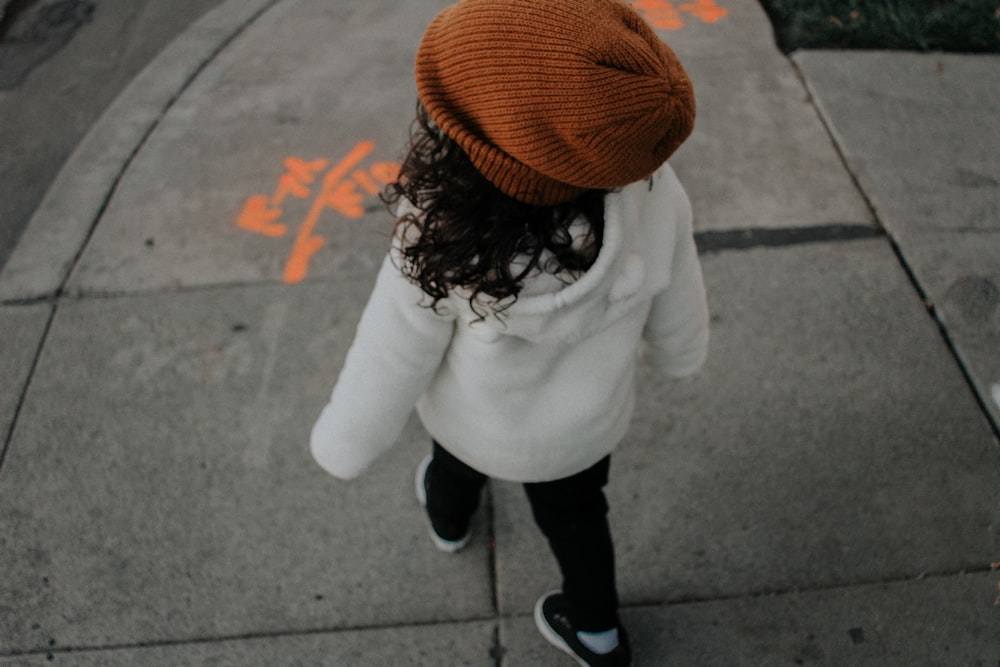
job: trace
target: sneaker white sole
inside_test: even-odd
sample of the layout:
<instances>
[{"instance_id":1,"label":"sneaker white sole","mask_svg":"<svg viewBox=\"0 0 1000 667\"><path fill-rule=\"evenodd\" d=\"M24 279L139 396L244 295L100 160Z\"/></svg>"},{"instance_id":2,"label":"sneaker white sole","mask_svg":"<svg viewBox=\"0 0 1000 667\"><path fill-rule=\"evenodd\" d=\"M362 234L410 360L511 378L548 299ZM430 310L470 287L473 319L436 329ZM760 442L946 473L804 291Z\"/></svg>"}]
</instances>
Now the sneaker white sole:
<instances>
[{"instance_id":1,"label":"sneaker white sole","mask_svg":"<svg viewBox=\"0 0 1000 667\"><path fill-rule=\"evenodd\" d=\"M564 640L551 628L545 619L542 610L542 606L544 602L549 596L561 592L557 590L553 590L541 596L536 603L534 609L534 618L536 626L541 634L548 642L574 659L577 663L583 667L589 667L589 665L577 656Z\"/></svg>"},{"instance_id":2,"label":"sneaker white sole","mask_svg":"<svg viewBox=\"0 0 1000 667\"><path fill-rule=\"evenodd\" d=\"M425 511L425 519L427 524L430 537L436 548L440 551L447 553L454 553L462 549L469 544L471 534L466 534L461 540L446 540L440 537L434 530ZM416 497L421 506L425 508L427 504L426 493L424 482L427 470L432 459L432 455L427 455L420 463L417 468L415 478L415 485Z\"/></svg>"}]
</instances>

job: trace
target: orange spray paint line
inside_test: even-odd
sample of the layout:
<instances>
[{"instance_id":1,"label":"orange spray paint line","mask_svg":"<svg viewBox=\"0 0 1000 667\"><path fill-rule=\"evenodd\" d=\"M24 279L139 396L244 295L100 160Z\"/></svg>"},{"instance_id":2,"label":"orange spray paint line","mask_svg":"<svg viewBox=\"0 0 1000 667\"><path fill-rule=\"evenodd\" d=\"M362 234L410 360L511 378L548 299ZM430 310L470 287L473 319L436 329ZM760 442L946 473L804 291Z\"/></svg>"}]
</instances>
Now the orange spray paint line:
<instances>
[{"instance_id":1,"label":"orange spray paint line","mask_svg":"<svg viewBox=\"0 0 1000 667\"><path fill-rule=\"evenodd\" d=\"M354 189L354 182L342 183L344 177L374 149L374 143L370 141L362 141L357 144L346 157L333 167L324 177L321 194L315 201L299 230L284 272L284 282L289 283L298 283L307 276L310 259L324 245L324 239L313 234L314 229L325 208L331 206L348 214L357 213L358 218L363 211L358 212L360 197Z\"/></svg>"},{"instance_id":2,"label":"orange spray paint line","mask_svg":"<svg viewBox=\"0 0 1000 667\"><path fill-rule=\"evenodd\" d=\"M329 161L322 159L309 162L291 156L284 161L287 172L280 177L278 186L273 196L255 195L248 198L237 219L237 226L273 238L284 236L287 232L287 226L276 222L282 215L281 203L290 195L299 199L309 197L310 191L306 186L315 180L315 173L327 167Z\"/></svg>"}]
</instances>

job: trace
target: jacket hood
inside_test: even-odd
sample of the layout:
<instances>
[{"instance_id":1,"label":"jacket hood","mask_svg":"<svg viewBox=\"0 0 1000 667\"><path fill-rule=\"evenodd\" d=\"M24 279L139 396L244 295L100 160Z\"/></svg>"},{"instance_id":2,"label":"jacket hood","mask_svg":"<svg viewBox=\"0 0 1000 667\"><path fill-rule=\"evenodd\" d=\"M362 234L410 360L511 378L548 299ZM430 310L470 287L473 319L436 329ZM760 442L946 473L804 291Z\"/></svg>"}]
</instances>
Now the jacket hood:
<instances>
[{"instance_id":1,"label":"jacket hood","mask_svg":"<svg viewBox=\"0 0 1000 667\"><path fill-rule=\"evenodd\" d=\"M662 219L663 213L647 205L655 181L660 181L666 171L675 180L666 164L648 181L641 181L609 193L605 199L604 236L597 258L588 270L572 282L564 282L549 274L536 273L527 278L521 295L507 309L497 313L488 298L478 298L474 309L467 290L457 289L437 306L439 313L460 319L472 334L487 342L503 336L514 336L535 342L553 340L572 342L589 336L620 316L640 300L649 298L669 284L671 265L655 252L655 248L672 247L676 228ZM398 237L394 240L393 257L397 267L402 260ZM405 199L399 210L400 215L417 211Z\"/></svg>"},{"instance_id":2,"label":"jacket hood","mask_svg":"<svg viewBox=\"0 0 1000 667\"><path fill-rule=\"evenodd\" d=\"M637 215L649 182L644 181L610 193L605 200L605 224L602 246L594 263L586 272L572 282L564 283L550 275L534 275L528 278L522 294L509 308L495 315L485 301L473 309L467 295L458 290L448 299L448 305L475 335L488 341L504 335L520 337L530 341L557 340L572 342L588 336L604 327L608 321L616 319L639 299L647 297L665 286L665 280L648 275L647 264L643 257ZM535 279L546 287L539 293L527 283ZM656 271L664 276L670 274Z\"/></svg>"}]
</instances>

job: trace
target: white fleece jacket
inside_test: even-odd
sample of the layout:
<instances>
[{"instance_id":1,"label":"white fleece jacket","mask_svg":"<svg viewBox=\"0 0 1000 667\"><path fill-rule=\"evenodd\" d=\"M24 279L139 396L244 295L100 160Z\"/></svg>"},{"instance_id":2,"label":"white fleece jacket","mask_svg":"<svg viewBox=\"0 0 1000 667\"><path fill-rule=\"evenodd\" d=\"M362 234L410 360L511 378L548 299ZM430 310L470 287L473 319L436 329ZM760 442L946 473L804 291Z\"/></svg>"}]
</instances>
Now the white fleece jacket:
<instances>
[{"instance_id":1,"label":"white fleece jacket","mask_svg":"<svg viewBox=\"0 0 1000 667\"><path fill-rule=\"evenodd\" d=\"M666 164L651 178L607 195L603 244L593 267L569 285L539 274L502 316L480 318L461 294L454 294L432 311L425 293L399 271L398 247L386 258L331 397L312 430L311 453L324 469L343 480L356 477L397 440L414 406L427 431L456 457L489 476L517 482L553 480L584 470L613 450L628 428L635 401L634 376L642 338L650 361L672 377L695 373L707 356L708 316L701 270L693 240L691 206L672 169Z\"/></svg>"}]
</instances>

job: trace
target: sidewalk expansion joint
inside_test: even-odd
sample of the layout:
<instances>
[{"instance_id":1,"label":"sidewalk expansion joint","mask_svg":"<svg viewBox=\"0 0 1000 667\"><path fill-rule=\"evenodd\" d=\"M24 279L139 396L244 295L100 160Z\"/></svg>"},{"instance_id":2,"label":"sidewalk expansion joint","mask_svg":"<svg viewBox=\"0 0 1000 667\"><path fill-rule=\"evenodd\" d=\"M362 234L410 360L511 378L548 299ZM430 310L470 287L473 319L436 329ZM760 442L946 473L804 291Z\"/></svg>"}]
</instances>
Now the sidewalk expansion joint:
<instances>
[{"instance_id":1,"label":"sidewalk expansion joint","mask_svg":"<svg viewBox=\"0 0 1000 667\"><path fill-rule=\"evenodd\" d=\"M402 622L240 634L104 645L47 647L0 654L0 658L12 658L38 656L78 655L120 651L162 648L177 648L233 642L267 640L358 632L389 630L400 628L427 628L474 623L494 623L489 653L495 665L502 665L505 652L500 631L505 621L531 618L531 612L520 612L421 622ZM875 586L887 586L989 573L996 570L990 563L976 564L956 570L928 572L874 580L864 580L818 586L742 592L729 595L699 597L693 596L662 600L635 600L620 607L623 611L748 600L766 597L779 597L838 591ZM994 589L991 582L987 592L991 595Z\"/></svg>"},{"instance_id":2,"label":"sidewalk expansion joint","mask_svg":"<svg viewBox=\"0 0 1000 667\"><path fill-rule=\"evenodd\" d=\"M53 294L47 294L38 296L21 298L0 299L0 307L28 307L32 306L57 303L59 299L59 295Z\"/></svg>"},{"instance_id":3,"label":"sidewalk expansion joint","mask_svg":"<svg viewBox=\"0 0 1000 667\"><path fill-rule=\"evenodd\" d=\"M327 635L334 635L352 632L385 631L400 628L429 628L477 623L493 623L497 625L505 617L495 614L488 616L472 616L459 619L406 622L392 622L353 626L348 625L335 627L251 632L240 634L141 641L126 643L99 645L69 646L53 646L8 652L0 652L0 659L41 656L78 655L105 652L130 651L150 649L177 648L221 644L248 641L261 641ZM498 635L494 632L494 640Z\"/></svg>"},{"instance_id":4,"label":"sidewalk expansion joint","mask_svg":"<svg viewBox=\"0 0 1000 667\"><path fill-rule=\"evenodd\" d=\"M755 591L748 591L726 595L701 597L692 595L662 600L637 600L630 604L623 605L624 609L645 607L716 603L740 600L795 595L814 594L877 586L889 586L918 583L923 581L986 574L997 571L993 563L975 563L969 565L947 570L927 571L871 580L862 579L853 581L776 589L763 589ZM992 593L996 588L991 584L988 592Z\"/></svg>"},{"instance_id":5,"label":"sidewalk expansion joint","mask_svg":"<svg viewBox=\"0 0 1000 667\"><path fill-rule=\"evenodd\" d=\"M486 527L488 546L488 568L490 579L491 607L494 613L498 613L500 595L498 569L496 549L495 512L493 489L491 484L485 484Z\"/></svg>"},{"instance_id":6,"label":"sidewalk expansion joint","mask_svg":"<svg viewBox=\"0 0 1000 667\"><path fill-rule=\"evenodd\" d=\"M0 300L0 306L28 306L49 303L57 303L142 298L153 298L163 296L193 294L232 290L285 289L290 290L313 287L325 287L342 289L346 286L363 285L369 287L374 284L375 278L374 272L371 276L353 277L314 277L293 285L286 284L279 279L269 279L265 278L221 281L179 285L154 285L146 287L111 289L69 288L61 289L55 294L29 298Z\"/></svg>"},{"instance_id":7,"label":"sidewalk expansion joint","mask_svg":"<svg viewBox=\"0 0 1000 667\"><path fill-rule=\"evenodd\" d=\"M498 621L493 630L493 643L490 649L490 656L493 661L495 667L502 667L504 663L505 650L502 643L500 633L500 624Z\"/></svg>"},{"instance_id":8,"label":"sidewalk expansion joint","mask_svg":"<svg viewBox=\"0 0 1000 667\"><path fill-rule=\"evenodd\" d=\"M913 268L907 260L901 247L891 233L886 232L886 237L897 261L917 295L924 305L929 316L935 324L943 342L954 361L972 397L983 416L988 427L992 432L995 442L1000 444L1000 422L995 419L989 404L989 397L980 392L971 370L962 355L955 340L951 334L933 299L920 282Z\"/></svg>"},{"instance_id":9,"label":"sidewalk expansion joint","mask_svg":"<svg viewBox=\"0 0 1000 667\"><path fill-rule=\"evenodd\" d=\"M839 242L879 238L885 235L879 228L866 223L832 223L824 225L777 228L752 228L725 230L706 230L695 233L695 240L700 254L706 254L732 250L745 250L760 247L784 247L805 244Z\"/></svg>"},{"instance_id":10,"label":"sidewalk expansion joint","mask_svg":"<svg viewBox=\"0 0 1000 667\"><path fill-rule=\"evenodd\" d=\"M846 154L835 132L831 121L826 117L821 108L817 103L817 98L809 85L808 79L798 64L788 54L785 58L800 83L807 97L806 102L811 106L827 137L839 161L869 213L873 224L887 233L875 206L847 159Z\"/></svg>"},{"instance_id":11,"label":"sidewalk expansion joint","mask_svg":"<svg viewBox=\"0 0 1000 667\"><path fill-rule=\"evenodd\" d=\"M54 321L58 307L58 303L52 303L41 336L40 336L31 361L28 372L13 412L7 432L3 434L3 439L0 443L0 470L2 470L20 415L43 351Z\"/></svg>"}]
</instances>

